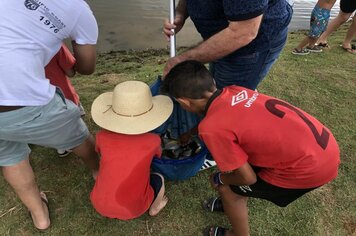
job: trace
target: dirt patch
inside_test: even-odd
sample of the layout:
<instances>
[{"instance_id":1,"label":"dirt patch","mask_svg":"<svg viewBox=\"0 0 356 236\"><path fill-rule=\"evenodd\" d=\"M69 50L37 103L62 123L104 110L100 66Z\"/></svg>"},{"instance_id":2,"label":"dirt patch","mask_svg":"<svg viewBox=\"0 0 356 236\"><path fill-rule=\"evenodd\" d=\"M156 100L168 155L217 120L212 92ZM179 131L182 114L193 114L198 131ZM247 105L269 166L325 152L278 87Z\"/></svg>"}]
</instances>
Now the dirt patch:
<instances>
[{"instance_id":1,"label":"dirt patch","mask_svg":"<svg viewBox=\"0 0 356 236\"><path fill-rule=\"evenodd\" d=\"M100 83L103 84L109 83L113 84L117 84L128 80L132 80L133 79L132 76L124 74L117 74L113 73L111 74L104 74L100 76L99 75Z\"/></svg>"},{"instance_id":2,"label":"dirt patch","mask_svg":"<svg viewBox=\"0 0 356 236\"><path fill-rule=\"evenodd\" d=\"M350 217L347 218L342 221L344 221L343 225L347 233L347 235L354 236L356 235L356 219L350 216Z\"/></svg>"}]
</instances>

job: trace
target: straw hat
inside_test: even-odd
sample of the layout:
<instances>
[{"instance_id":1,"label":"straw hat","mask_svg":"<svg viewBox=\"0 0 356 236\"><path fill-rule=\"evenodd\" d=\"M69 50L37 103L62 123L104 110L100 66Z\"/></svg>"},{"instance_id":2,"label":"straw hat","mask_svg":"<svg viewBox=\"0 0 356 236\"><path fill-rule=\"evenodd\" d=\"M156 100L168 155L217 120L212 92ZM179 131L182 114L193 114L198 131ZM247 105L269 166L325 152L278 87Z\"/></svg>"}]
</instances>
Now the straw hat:
<instances>
[{"instance_id":1,"label":"straw hat","mask_svg":"<svg viewBox=\"0 0 356 236\"><path fill-rule=\"evenodd\" d=\"M173 108L173 104L171 99L168 96L160 95L152 97L151 92L147 84L139 81L127 81L116 85L113 92L107 92L102 94L95 99L92 105L91 112L94 122L102 128L115 132L125 134L141 134L152 130L158 127L166 121L172 112Z\"/></svg>"}]
</instances>

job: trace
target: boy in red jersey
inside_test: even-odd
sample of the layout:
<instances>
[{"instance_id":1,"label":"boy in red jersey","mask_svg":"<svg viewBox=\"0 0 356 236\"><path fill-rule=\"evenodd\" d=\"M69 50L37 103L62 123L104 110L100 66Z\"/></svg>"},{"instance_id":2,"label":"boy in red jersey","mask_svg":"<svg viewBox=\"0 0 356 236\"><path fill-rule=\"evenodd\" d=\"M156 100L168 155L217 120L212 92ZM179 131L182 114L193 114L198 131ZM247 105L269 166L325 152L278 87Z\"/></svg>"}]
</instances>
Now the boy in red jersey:
<instances>
[{"instance_id":1,"label":"boy in red jersey","mask_svg":"<svg viewBox=\"0 0 356 236\"><path fill-rule=\"evenodd\" d=\"M179 64L170 71L163 82L162 92L167 92L177 100L185 110L205 115L198 127L199 134L214 158L220 171L211 175L210 180L212 187L219 192L220 197L211 199L205 202L204 206L210 211L224 211L232 225L232 229L228 230L220 227L209 227L204 231L204 235L249 235L247 201L249 197L266 199L283 208L304 194L329 182L337 176L339 161L339 148L331 132L316 119L300 109L295 107L284 101L238 86L229 86L221 90L217 90L213 79L209 72L201 63L194 61L187 61Z\"/></svg>"},{"instance_id":2,"label":"boy in red jersey","mask_svg":"<svg viewBox=\"0 0 356 236\"><path fill-rule=\"evenodd\" d=\"M127 81L117 85L113 91L102 94L93 101L91 113L94 122L104 129L96 133L96 149L101 155L99 172L93 189L90 196L94 208L103 216L125 220L136 218L148 210L151 216L155 216L165 206L168 201L164 194L165 190L163 176L157 173L150 174L150 168L153 157L161 155L161 141L159 135L148 132L163 124L169 117L173 110L173 103L169 97L161 95L152 97L149 87L145 83L138 81Z\"/></svg>"},{"instance_id":3,"label":"boy in red jersey","mask_svg":"<svg viewBox=\"0 0 356 236\"><path fill-rule=\"evenodd\" d=\"M72 77L76 74L74 67L76 60L64 43L62 45L58 52L45 67L45 76L49 79L51 84L61 89L65 98L71 101L79 107L82 116L85 115L84 109L81 105L79 100L79 96L76 91L68 77ZM59 157L64 157L70 154L71 150L60 150L61 149L57 150Z\"/></svg>"}]
</instances>

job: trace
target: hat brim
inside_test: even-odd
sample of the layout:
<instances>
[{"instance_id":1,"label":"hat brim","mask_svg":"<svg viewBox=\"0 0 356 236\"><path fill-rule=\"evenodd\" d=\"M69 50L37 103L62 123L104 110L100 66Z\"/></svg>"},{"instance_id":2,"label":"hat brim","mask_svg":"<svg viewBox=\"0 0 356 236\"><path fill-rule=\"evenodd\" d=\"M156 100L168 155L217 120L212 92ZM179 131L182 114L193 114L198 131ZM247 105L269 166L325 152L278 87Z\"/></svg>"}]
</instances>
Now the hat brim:
<instances>
[{"instance_id":1,"label":"hat brim","mask_svg":"<svg viewBox=\"0 0 356 236\"><path fill-rule=\"evenodd\" d=\"M173 103L171 99L167 96L159 95L152 97L152 102L153 106L151 110L144 114L137 116L132 117L122 116L115 113L111 108L113 92L108 92L102 94L95 99L92 105L91 110L92 118L97 125L107 130L119 133L126 134L140 134L148 132L158 127L162 124L168 119L171 114L173 110Z\"/></svg>"}]
</instances>

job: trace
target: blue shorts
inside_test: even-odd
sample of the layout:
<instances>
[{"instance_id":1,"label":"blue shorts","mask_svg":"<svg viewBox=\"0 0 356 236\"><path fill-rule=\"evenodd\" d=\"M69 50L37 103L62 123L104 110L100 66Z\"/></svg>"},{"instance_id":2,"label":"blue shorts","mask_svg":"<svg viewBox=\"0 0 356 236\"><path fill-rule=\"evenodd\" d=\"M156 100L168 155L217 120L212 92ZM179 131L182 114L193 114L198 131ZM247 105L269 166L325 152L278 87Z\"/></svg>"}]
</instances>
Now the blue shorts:
<instances>
[{"instance_id":1,"label":"blue shorts","mask_svg":"<svg viewBox=\"0 0 356 236\"><path fill-rule=\"evenodd\" d=\"M325 31L330 17L330 10L322 8L316 5L313 10L311 14L310 25L309 37L314 38L319 38L321 34Z\"/></svg>"},{"instance_id":2,"label":"blue shorts","mask_svg":"<svg viewBox=\"0 0 356 236\"><path fill-rule=\"evenodd\" d=\"M34 144L42 146L51 147L57 149L71 149L78 146L85 141L89 134L87 127L81 117L79 109L77 105L70 101L65 99L63 95L57 90L56 94L48 104L43 106L30 106L7 112L0 112L0 166L12 166L27 158L31 151L28 144Z\"/></svg>"},{"instance_id":3,"label":"blue shorts","mask_svg":"<svg viewBox=\"0 0 356 236\"><path fill-rule=\"evenodd\" d=\"M272 66L279 56L286 42L287 38L287 27L285 30L281 31L275 40L271 41L269 47L266 47L265 50L256 52L248 55L233 57L235 58L224 58L220 59L215 62L210 63L209 69L215 80L217 88L221 89L227 86L234 85L245 87L254 90L260 82L265 77Z\"/></svg>"}]
</instances>

